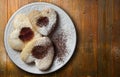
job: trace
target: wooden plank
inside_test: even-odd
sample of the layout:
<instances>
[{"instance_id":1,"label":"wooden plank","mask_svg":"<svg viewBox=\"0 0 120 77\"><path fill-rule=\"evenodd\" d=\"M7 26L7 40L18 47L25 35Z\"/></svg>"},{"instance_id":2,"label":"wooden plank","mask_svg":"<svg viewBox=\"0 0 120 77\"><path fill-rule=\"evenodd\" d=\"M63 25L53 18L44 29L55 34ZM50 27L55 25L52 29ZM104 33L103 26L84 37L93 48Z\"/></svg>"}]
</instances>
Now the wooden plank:
<instances>
[{"instance_id":1,"label":"wooden plank","mask_svg":"<svg viewBox=\"0 0 120 77\"><path fill-rule=\"evenodd\" d=\"M113 60L112 55L112 35L111 37L112 32L113 20L113 0L106 0L106 19L105 28L106 32L105 30L106 40L106 45L105 43L106 51L106 57L105 57L107 64L106 62L107 68L108 77L114 77L113 72L113 62L112 58Z\"/></svg>"},{"instance_id":2,"label":"wooden plank","mask_svg":"<svg viewBox=\"0 0 120 77\"><path fill-rule=\"evenodd\" d=\"M101 0L103 1L99 0L98 5L99 6L98 9L98 17L99 15L98 22L99 22L98 27L98 46L99 44L98 49L98 77L113 77L112 74L113 74L111 70L112 68L112 53L111 49L112 45L111 41L112 37L111 38L112 28L112 23L113 19L111 18L113 17L112 13L113 15L112 10L112 6L113 8L112 4L112 0Z\"/></svg>"},{"instance_id":3,"label":"wooden plank","mask_svg":"<svg viewBox=\"0 0 120 77\"><path fill-rule=\"evenodd\" d=\"M7 4L8 8L7 11L8 9L8 20L14 12L18 9L18 4L19 6L18 1L19 0L7 0L8 2L8 6Z\"/></svg>"},{"instance_id":4,"label":"wooden plank","mask_svg":"<svg viewBox=\"0 0 120 77\"><path fill-rule=\"evenodd\" d=\"M6 76L6 54L4 46L4 40L3 42L4 36L4 31L7 20L7 1L5 0L0 0L0 32L1 30L0 35L0 76L4 76L2 77Z\"/></svg>"},{"instance_id":5,"label":"wooden plank","mask_svg":"<svg viewBox=\"0 0 120 77\"><path fill-rule=\"evenodd\" d=\"M120 69L120 0L115 0L113 1L114 5L113 10L114 14L113 12L114 18L112 19L114 19L113 23L112 32L112 46L113 60L113 64L114 70L113 68L114 72L114 77L119 77L120 75L120 71L119 73Z\"/></svg>"},{"instance_id":6,"label":"wooden plank","mask_svg":"<svg viewBox=\"0 0 120 77\"><path fill-rule=\"evenodd\" d=\"M98 77L101 77L104 71L103 70L103 58L104 44L105 41L103 37L104 35L105 37L104 32L104 26L105 20L104 19L105 15L104 17L105 13L105 0L100 1L102 0L98 0ZM104 76L105 76L105 75L104 74Z\"/></svg>"},{"instance_id":7,"label":"wooden plank","mask_svg":"<svg viewBox=\"0 0 120 77\"><path fill-rule=\"evenodd\" d=\"M97 21L98 17L98 14L97 9L98 11L97 1L95 0L90 0L92 1L86 0L81 0L78 5L77 7L79 7L79 13L80 11L79 15L78 13L74 13L72 14L78 14L75 16L77 16L75 20L78 22L81 22L77 25L75 26L79 29L78 32L79 30L78 34L79 38L78 39L78 44L79 50L77 50L76 54L79 54L75 56L77 56L77 58L74 65L74 74L75 76L84 77L97 77L97 29L98 25L97 27L98 23Z\"/></svg>"}]
</instances>

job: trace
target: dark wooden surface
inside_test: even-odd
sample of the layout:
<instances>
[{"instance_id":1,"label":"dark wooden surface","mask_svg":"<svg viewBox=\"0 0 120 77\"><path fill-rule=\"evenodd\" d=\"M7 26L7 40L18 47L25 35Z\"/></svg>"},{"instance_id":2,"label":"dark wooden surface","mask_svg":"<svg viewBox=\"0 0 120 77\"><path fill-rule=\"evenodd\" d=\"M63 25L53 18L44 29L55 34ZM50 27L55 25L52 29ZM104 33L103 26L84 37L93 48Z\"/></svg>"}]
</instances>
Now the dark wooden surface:
<instances>
[{"instance_id":1,"label":"dark wooden surface","mask_svg":"<svg viewBox=\"0 0 120 77\"><path fill-rule=\"evenodd\" d=\"M36 76L43 77L120 77L120 0L0 0L0 77L27 77L38 77ZM5 50L4 45L4 40L3 42L4 36L4 30L7 22L11 15L18 9L22 6L29 3L35 2L37 1L41 2L39 1L49 2L54 4L64 9L69 15L72 19L75 25L77 32L77 46L74 54L70 61L68 62L66 66L55 72L50 74L44 75L36 75L28 73L18 68L9 58Z\"/></svg>"}]
</instances>

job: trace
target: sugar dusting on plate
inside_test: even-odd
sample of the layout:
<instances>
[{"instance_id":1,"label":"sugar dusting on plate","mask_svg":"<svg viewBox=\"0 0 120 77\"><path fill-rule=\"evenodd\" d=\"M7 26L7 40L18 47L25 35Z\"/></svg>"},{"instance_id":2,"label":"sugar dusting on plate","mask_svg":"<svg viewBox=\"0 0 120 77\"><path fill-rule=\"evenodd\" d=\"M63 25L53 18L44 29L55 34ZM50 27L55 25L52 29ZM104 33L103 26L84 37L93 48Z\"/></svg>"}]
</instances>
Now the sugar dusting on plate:
<instances>
[{"instance_id":1,"label":"sugar dusting on plate","mask_svg":"<svg viewBox=\"0 0 120 77\"><path fill-rule=\"evenodd\" d=\"M55 51L55 60L57 57L58 61L63 61L63 59L65 55L67 52L66 45L66 41L67 41L65 33L62 31L59 33L58 32L53 35L51 39L52 39L54 45Z\"/></svg>"}]
</instances>

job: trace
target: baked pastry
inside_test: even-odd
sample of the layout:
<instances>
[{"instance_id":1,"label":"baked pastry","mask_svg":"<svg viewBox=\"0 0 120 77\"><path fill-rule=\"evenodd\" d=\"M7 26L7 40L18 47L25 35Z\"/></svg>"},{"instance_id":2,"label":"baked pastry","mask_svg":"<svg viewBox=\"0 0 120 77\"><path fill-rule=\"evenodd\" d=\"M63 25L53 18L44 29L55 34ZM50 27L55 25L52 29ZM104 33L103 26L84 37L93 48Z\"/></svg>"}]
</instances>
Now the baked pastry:
<instances>
[{"instance_id":1,"label":"baked pastry","mask_svg":"<svg viewBox=\"0 0 120 77\"><path fill-rule=\"evenodd\" d=\"M21 42L23 41L19 39L19 34L20 30L17 30L17 29L13 31L9 36L8 40L9 44L11 47L12 48L16 50L22 50L23 49L25 44L23 43L25 42Z\"/></svg>"},{"instance_id":2,"label":"baked pastry","mask_svg":"<svg viewBox=\"0 0 120 77\"><path fill-rule=\"evenodd\" d=\"M56 24L57 19L57 15L55 11L54 10L50 8L46 8L46 9L41 10L43 11L34 10L30 12L28 16L32 24L37 31L41 34L46 36L50 34L55 26Z\"/></svg>"},{"instance_id":3,"label":"baked pastry","mask_svg":"<svg viewBox=\"0 0 120 77\"><path fill-rule=\"evenodd\" d=\"M26 63L36 62L35 63L36 67L40 69L41 70L47 70L51 65L53 60L54 54L54 48L51 41L48 37L40 37L42 38L37 38L31 41L27 44L23 50L20 55L21 59Z\"/></svg>"},{"instance_id":4,"label":"baked pastry","mask_svg":"<svg viewBox=\"0 0 120 77\"><path fill-rule=\"evenodd\" d=\"M27 27L23 27L25 28L22 28L22 30L16 29L10 34L8 40L9 44L11 47L12 48L16 50L19 50L20 51L25 47L26 43L27 43L32 40L32 39L41 37L42 36L38 33Z\"/></svg>"},{"instance_id":5,"label":"baked pastry","mask_svg":"<svg viewBox=\"0 0 120 77\"><path fill-rule=\"evenodd\" d=\"M28 17L24 14L17 14L14 18L13 23L13 27L16 29L20 29L25 26L25 27L29 27L32 28L32 26Z\"/></svg>"},{"instance_id":6,"label":"baked pastry","mask_svg":"<svg viewBox=\"0 0 120 77\"><path fill-rule=\"evenodd\" d=\"M48 8L49 9L45 9L41 11L35 10L31 11L27 17L25 14L19 14L14 17L13 24L14 29L13 30L9 36L8 39L9 44L11 47L12 48L16 50L23 51L20 53L20 57L22 61L23 60L26 63L30 63L34 62L36 67L41 70L43 71L49 69L52 63L54 55L54 49L53 45L51 41L48 37L44 37L46 36L50 34L55 26L57 18L57 16L56 12L52 9ZM43 38L42 36L43 34L44 36Z\"/></svg>"},{"instance_id":7,"label":"baked pastry","mask_svg":"<svg viewBox=\"0 0 120 77\"><path fill-rule=\"evenodd\" d=\"M25 44L32 40L32 39L37 38L42 36L33 29L31 24L28 18L28 17L23 14L19 14L17 15L16 16L13 22L14 24L13 23L14 29L12 33L11 33L8 39L8 41L11 47L16 50L22 50L24 48Z\"/></svg>"}]
</instances>

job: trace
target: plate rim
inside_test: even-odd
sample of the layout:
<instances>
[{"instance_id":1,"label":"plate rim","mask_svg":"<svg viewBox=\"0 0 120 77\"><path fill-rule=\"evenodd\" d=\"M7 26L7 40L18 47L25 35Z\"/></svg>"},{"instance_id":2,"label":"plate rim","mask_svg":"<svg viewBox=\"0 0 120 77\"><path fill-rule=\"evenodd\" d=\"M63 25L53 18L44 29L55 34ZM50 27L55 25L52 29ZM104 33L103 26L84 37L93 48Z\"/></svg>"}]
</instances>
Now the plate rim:
<instances>
[{"instance_id":1,"label":"plate rim","mask_svg":"<svg viewBox=\"0 0 120 77\"><path fill-rule=\"evenodd\" d=\"M24 5L20 7L12 14L11 15L7 22L7 23L4 30L4 44L5 52L7 52L7 55L14 64L19 68L25 71L26 72L33 74L47 74L52 73L60 69L66 65L71 59L73 56L73 55L75 52L77 41L77 34L75 25L68 13L63 9L57 5L52 3L46 2L32 2L34 3L29 3ZM37 4L44 4L49 6L50 5L51 5L58 8L64 12L68 17L70 19L70 23L71 21L75 31L75 44L72 52L70 56L67 61L62 64L64 65L62 65L58 68L52 71L39 73L36 73L28 71L22 68L18 65L16 65L18 64L14 62L11 58L8 53L8 49L6 47L6 41L7 35L6 37L8 26L9 28L9 24L13 17L21 10L29 6L33 5L33 6Z\"/></svg>"}]
</instances>

